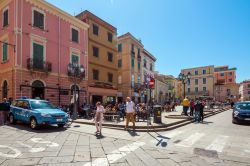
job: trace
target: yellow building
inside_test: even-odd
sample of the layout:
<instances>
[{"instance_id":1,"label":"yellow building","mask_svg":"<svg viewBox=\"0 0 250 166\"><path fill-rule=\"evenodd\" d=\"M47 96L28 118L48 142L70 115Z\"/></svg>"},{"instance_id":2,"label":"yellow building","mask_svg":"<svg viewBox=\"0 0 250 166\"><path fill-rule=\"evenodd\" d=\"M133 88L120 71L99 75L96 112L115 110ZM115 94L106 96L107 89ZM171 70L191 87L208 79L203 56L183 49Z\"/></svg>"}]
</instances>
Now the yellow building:
<instances>
[{"instance_id":1,"label":"yellow building","mask_svg":"<svg viewBox=\"0 0 250 166\"><path fill-rule=\"evenodd\" d=\"M214 85L215 81L214 76L214 67L212 64L211 66L197 67L196 68L182 69L181 72L182 73L185 75L186 75L190 72L191 73L191 77L190 81L187 82L184 89L184 84L182 84L182 99L183 97L183 92L185 88L185 95L189 97L190 98L194 99L201 96L207 96L214 97Z\"/></svg>"},{"instance_id":2,"label":"yellow building","mask_svg":"<svg viewBox=\"0 0 250 166\"><path fill-rule=\"evenodd\" d=\"M90 27L88 31L88 56L89 54L88 61L88 90L89 102L94 104L98 101L105 102L103 103L115 102L117 95L117 73L118 69L117 60L117 47L116 49L117 41L117 29L108 23L98 17L89 11L85 11L76 16L76 17L89 25Z\"/></svg>"},{"instance_id":3,"label":"yellow building","mask_svg":"<svg viewBox=\"0 0 250 166\"><path fill-rule=\"evenodd\" d=\"M120 102L124 101L127 96L130 96L136 102L141 102L140 91L142 84L142 58L143 44L137 39L132 35L129 33L127 33L123 35L118 37L118 101Z\"/></svg>"}]
</instances>

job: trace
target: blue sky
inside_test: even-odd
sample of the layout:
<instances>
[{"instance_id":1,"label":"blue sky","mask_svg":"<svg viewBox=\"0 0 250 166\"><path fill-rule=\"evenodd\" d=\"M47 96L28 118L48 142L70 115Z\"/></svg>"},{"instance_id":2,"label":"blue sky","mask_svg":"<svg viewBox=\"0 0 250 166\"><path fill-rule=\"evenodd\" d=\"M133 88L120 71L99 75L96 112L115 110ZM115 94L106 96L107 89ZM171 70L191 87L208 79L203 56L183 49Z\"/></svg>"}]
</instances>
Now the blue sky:
<instances>
[{"instance_id":1,"label":"blue sky","mask_svg":"<svg viewBox=\"0 0 250 166\"><path fill-rule=\"evenodd\" d=\"M88 10L118 28L118 36L127 32L132 33L135 37L141 39L145 48L157 58L156 66L156 70L163 74L171 74L175 76L179 74L181 69L207 65L213 65L217 66L224 65L228 65L231 67L237 67L237 83L250 78L250 0L46 0L49 2L73 15L85 10Z\"/></svg>"}]
</instances>

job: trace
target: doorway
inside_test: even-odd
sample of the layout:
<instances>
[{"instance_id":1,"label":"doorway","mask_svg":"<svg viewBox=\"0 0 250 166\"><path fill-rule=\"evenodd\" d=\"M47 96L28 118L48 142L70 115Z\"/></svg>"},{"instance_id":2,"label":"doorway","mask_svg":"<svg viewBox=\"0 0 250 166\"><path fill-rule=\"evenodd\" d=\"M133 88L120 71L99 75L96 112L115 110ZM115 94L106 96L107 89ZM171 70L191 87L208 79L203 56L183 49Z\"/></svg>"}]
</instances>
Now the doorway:
<instances>
[{"instance_id":1,"label":"doorway","mask_svg":"<svg viewBox=\"0 0 250 166\"><path fill-rule=\"evenodd\" d=\"M92 97L92 104L94 104L95 105L98 101L102 103L103 101L101 100L103 100L102 96L94 95Z\"/></svg>"},{"instance_id":2,"label":"doorway","mask_svg":"<svg viewBox=\"0 0 250 166\"><path fill-rule=\"evenodd\" d=\"M43 82L42 82L38 80L37 80L33 82L32 85L32 98L35 99L45 99L45 88Z\"/></svg>"}]
</instances>

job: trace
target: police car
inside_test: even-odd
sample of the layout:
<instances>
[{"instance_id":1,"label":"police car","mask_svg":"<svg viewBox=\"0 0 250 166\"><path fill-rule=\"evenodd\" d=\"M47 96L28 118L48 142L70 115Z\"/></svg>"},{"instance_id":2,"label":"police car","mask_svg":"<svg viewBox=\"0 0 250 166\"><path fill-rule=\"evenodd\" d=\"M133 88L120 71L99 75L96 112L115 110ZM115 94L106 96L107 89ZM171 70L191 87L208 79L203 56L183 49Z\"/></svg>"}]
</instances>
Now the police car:
<instances>
[{"instance_id":1,"label":"police car","mask_svg":"<svg viewBox=\"0 0 250 166\"><path fill-rule=\"evenodd\" d=\"M14 101L10 107L9 120L11 124L15 124L17 120L18 121L20 121L31 124L30 125L31 129L36 129L38 126L43 125L48 125L55 124L59 126L57 127L63 127L66 123L68 120L68 115L60 109L59 109L54 106L49 102L44 100L29 99L25 98L21 98Z\"/></svg>"}]
</instances>

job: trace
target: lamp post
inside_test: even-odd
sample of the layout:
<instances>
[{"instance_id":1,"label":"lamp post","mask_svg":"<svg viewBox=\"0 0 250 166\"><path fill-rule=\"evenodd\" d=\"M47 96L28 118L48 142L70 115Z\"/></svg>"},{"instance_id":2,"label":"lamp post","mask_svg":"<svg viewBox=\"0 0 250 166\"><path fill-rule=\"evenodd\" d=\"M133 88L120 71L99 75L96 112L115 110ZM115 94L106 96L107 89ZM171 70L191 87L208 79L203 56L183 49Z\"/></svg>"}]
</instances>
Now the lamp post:
<instances>
[{"instance_id":1,"label":"lamp post","mask_svg":"<svg viewBox=\"0 0 250 166\"><path fill-rule=\"evenodd\" d=\"M78 80L81 81L85 76L85 70L83 65L79 65L78 62L73 62L75 63L69 63L68 66L68 75L72 77L73 79L74 84L73 95L74 100L73 115L72 119L77 119L78 113L77 113L76 96L76 85ZM79 90L78 91L79 93Z\"/></svg>"},{"instance_id":2,"label":"lamp post","mask_svg":"<svg viewBox=\"0 0 250 166\"><path fill-rule=\"evenodd\" d=\"M178 78L181 82L182 80L182 83L184 86L183 98L185 98L185 87L186 83L190 81L191 75L191 74L189 71L186 75L182 73L179 74Z\"/></svg>"}]
</instances>

